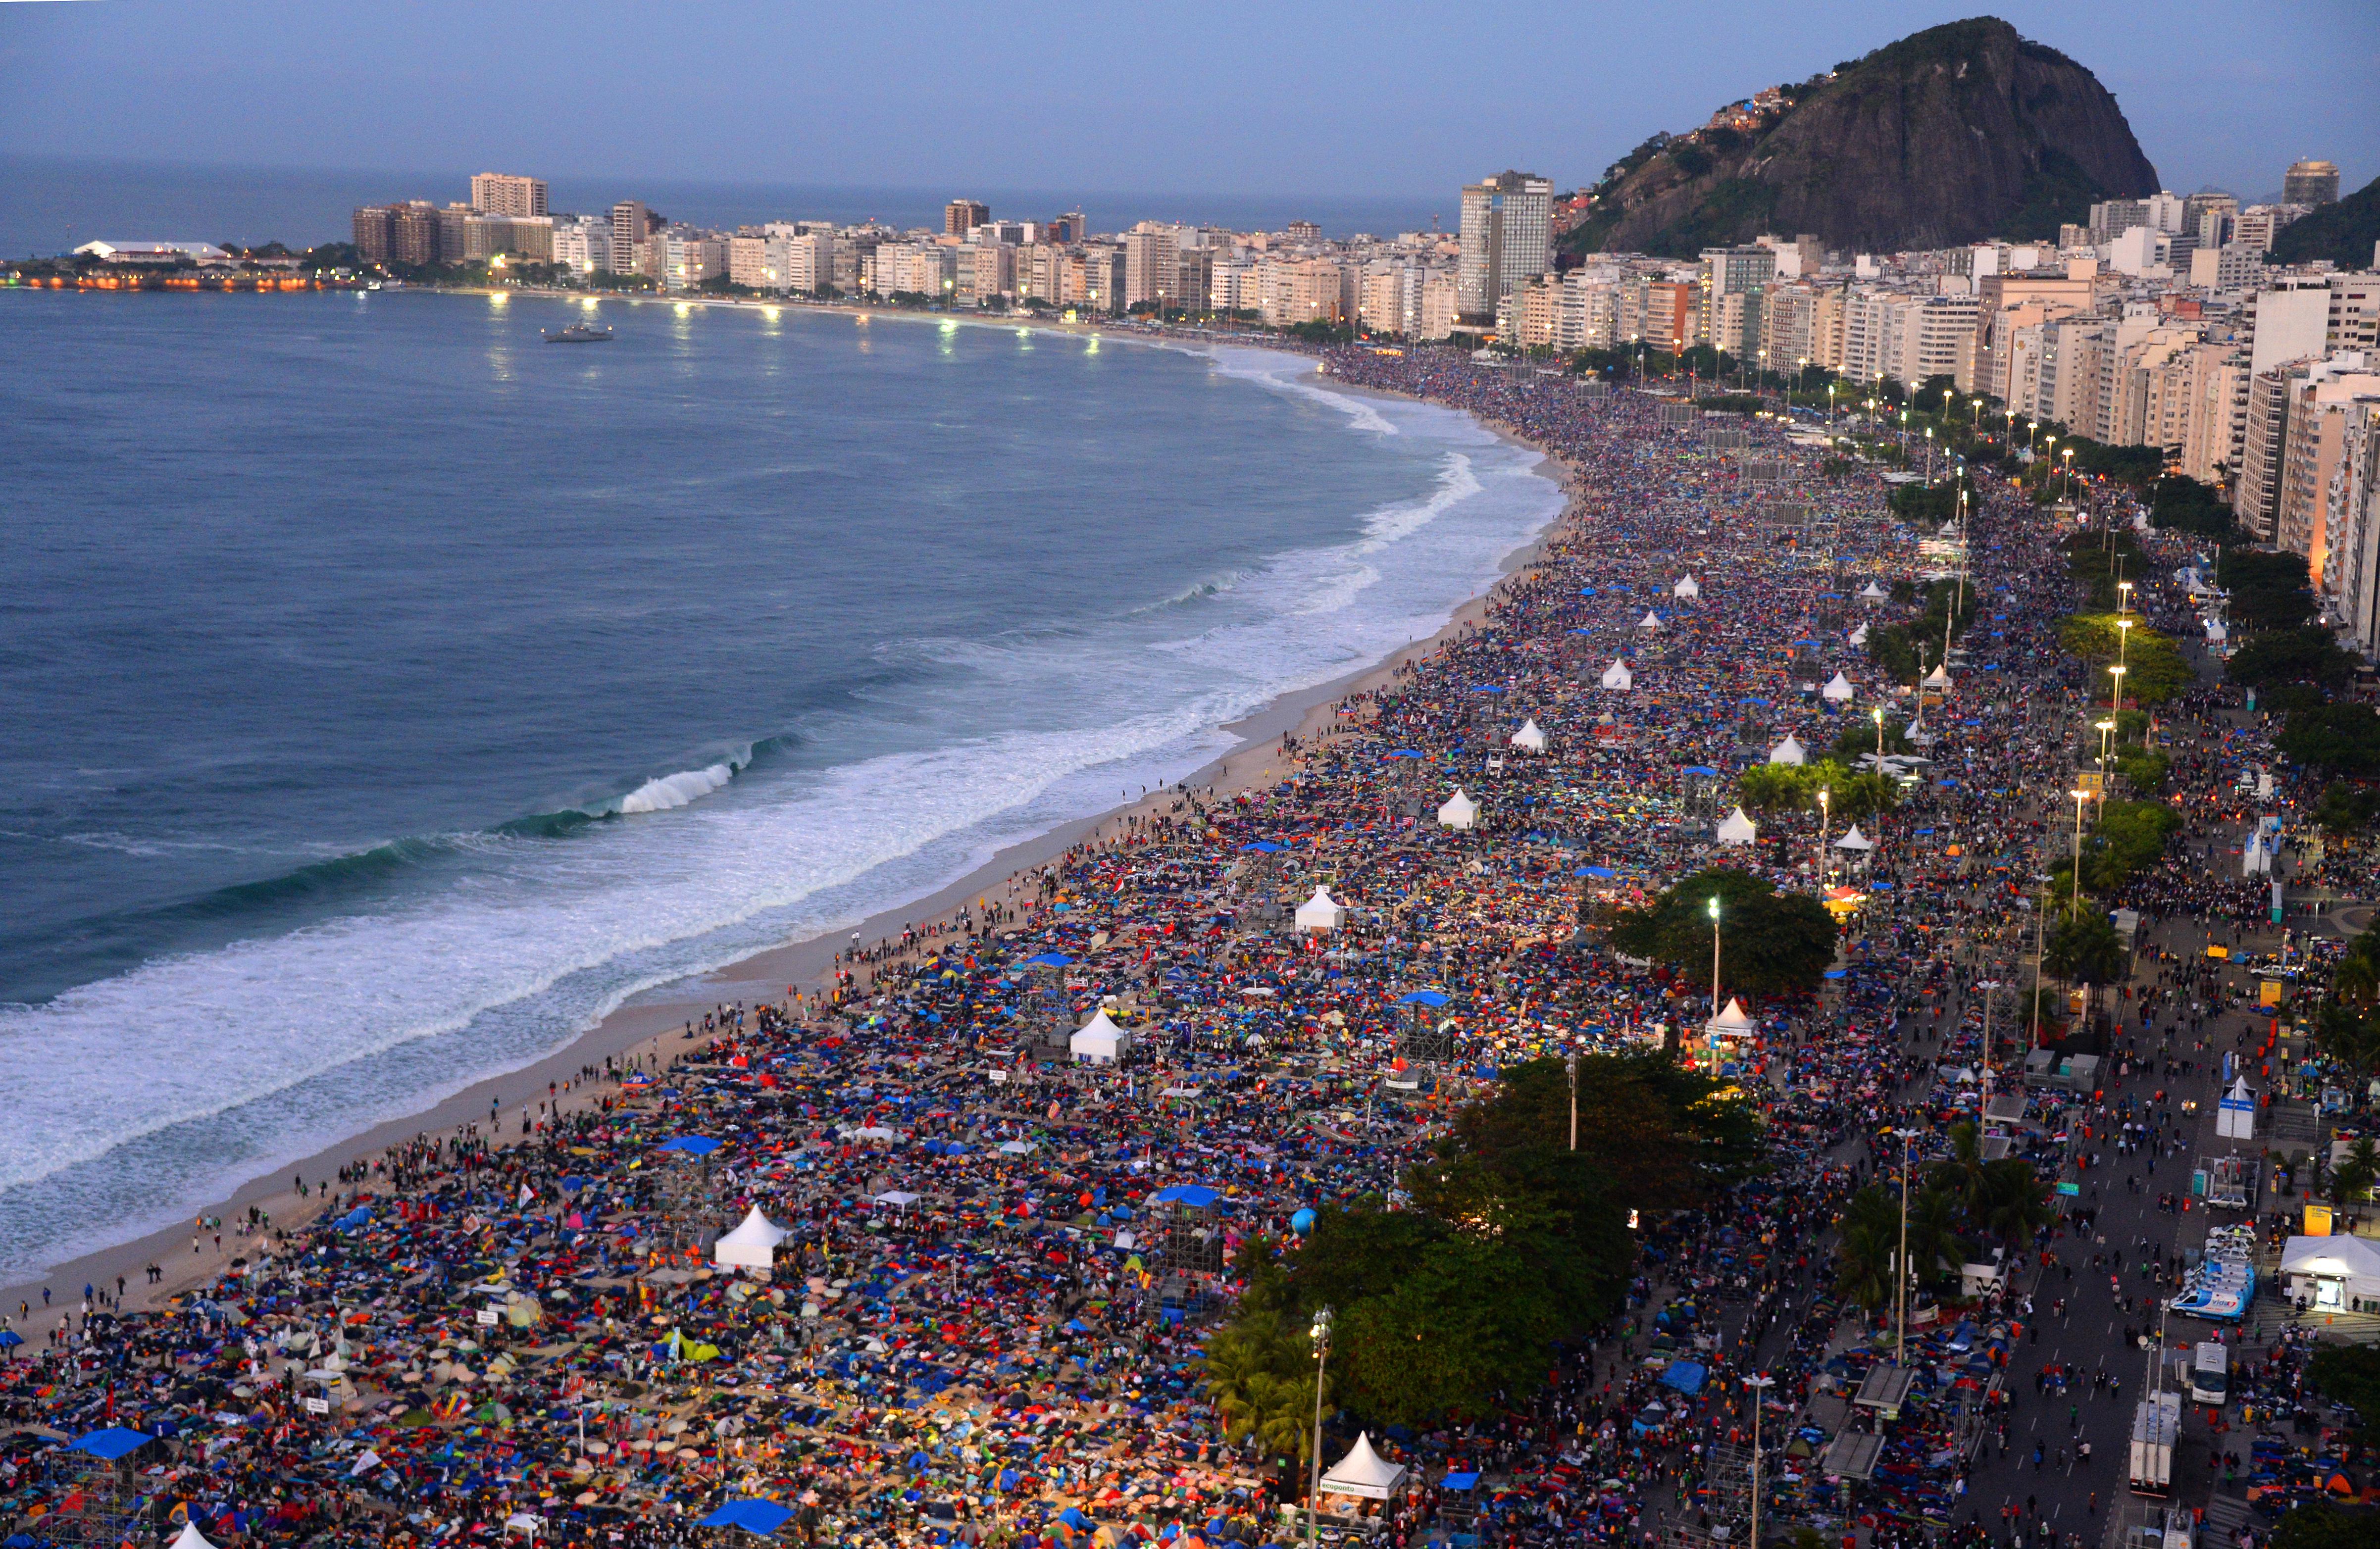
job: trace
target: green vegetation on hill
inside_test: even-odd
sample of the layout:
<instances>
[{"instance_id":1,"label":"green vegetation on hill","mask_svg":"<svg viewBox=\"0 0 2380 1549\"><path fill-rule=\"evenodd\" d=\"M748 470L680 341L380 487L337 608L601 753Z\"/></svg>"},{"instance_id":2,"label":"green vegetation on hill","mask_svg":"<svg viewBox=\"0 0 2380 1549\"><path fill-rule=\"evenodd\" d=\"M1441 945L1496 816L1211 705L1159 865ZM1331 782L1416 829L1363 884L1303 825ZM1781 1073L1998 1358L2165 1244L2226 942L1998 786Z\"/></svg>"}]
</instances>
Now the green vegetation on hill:
<instances>
[{"instance_id":1,"label":"green vegetation on hill","mask_svg":"<svg viewBox=\"0 0 2380 1549\"><path fill-rule=\"evenodd\" d=\"M2320 207L2284 228L2275 238L2269 260L2277 264L2300 264L2325 259L2345 270L2364 270L2374 266L2375 243L2380 243L2380 178L2333 203Z\"/></svg>"}]
</instances>

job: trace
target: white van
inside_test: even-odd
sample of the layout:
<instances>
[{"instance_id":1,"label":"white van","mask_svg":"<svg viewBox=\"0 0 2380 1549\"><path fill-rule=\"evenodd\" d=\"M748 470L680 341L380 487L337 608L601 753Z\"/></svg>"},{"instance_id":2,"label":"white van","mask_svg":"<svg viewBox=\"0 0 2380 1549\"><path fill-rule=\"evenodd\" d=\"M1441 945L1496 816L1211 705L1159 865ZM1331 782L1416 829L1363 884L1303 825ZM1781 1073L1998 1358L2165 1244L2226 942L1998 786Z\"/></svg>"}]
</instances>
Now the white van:
<instances>
[{"instance_id":1,"label":"white van","mask_svg":"<svg viewBox=\"0 0 2380 1549\"><path fill-rule=\"evenodd\" d=\"M2225 1344L2209 1341L2196 1344L2189 1379L2191 1398L2193 1403L2220 1406L2228 1401L2228 1351Z\"/></svg>"}]
</instances>

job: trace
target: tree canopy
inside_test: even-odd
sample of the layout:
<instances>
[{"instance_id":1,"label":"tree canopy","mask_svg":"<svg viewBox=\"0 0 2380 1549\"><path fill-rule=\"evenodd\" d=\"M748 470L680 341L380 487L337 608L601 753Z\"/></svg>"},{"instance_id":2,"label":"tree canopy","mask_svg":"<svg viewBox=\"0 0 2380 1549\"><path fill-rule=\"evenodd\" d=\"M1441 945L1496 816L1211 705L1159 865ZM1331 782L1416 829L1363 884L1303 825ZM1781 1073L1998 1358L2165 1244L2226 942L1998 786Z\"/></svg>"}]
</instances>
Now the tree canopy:
<instances>
[{"instance_id":1,"label":"tree canopy","mask_svg":"<svg viewBox=\"0 0 2380 1549\"><path fill-rule=\"evenodd\" d=\"M2268 690L2285 684L2308 684L2328 692L2342 688L2352 681L2357 664L2355 656L2338 647L2330 632L2316 625L2304 625L2290 629L2268 631L2251 635L2241 643L2227 665L2227 676L2233 684Z\"/></svg>"},{"instance_id":2,"label":"tree canopy","mask_svg":"<svg viewBox=\"0 0 2380 1549\"><path fill-rule=\"evenodd\" d=\"M2144 620L2133 613L2130 629L2119 628L2119 616L2112 612L2082 612L2069 616L2060 622L2060 642L2069 652L2094 666L2092 694L2105 697L2113 683L2103 669L2121 659L2125 667L2124 697L2143 706L2163 704L2197 682L2195 670L2169 638L2147 627Z\"/></svg>"},{"instance_id":3,"label":"tree canopy","mask_svg":"<svg viewBox=\"0 0 2380 1549\"><path fill-rule=\"evenodd\" d=\"M1805 893L1779 894L1767 880L1733 868L1710 868L1685 878L1641 909L1621 911L1611 929L1610 941L1618 950L1670 964L1690 984L1709 986L1713 938L1710 901L1718 899L1721 983L1727 989L1758 995L1794 993L1814 989L1835 956L1838 926L1822 904Z\"/></svg>"},{"instance_id":4,"label":"tree canopy","mask_svg":"<svg viewBox=\"0 0 2380 1549\"><path fill-rule=\"evenodd\" d=\"M2218 565L2216 581L2228 594L2228 614L2232 629L2244 635L2268 631L2294 629L2313 620L2314 611L2307 561L2302 555L2243 548L2225 550Z\"/></svg>"},{"instance_id":5,"label":"tree canopy","mask_svg":"<svg viewBox=\"0 0 2380 1549\"><path fill-rule=\"evenodd\" d=\"M1897 805L1900 788L1893 778L1873 770L1852 770L1838 759L1827 758L1801 765L1773 764L1755 765L1744 770L1738 780L1738 798L1749 812L1764 813L1816 810L1819 792L1826 791L1829 814L1842 823L1856 822Z\"/></svg>"},{"instance_id":6,"label":"tree canopy","mask_svg":"<svg viewBox=\"0 0 2380 1549\"><path fill-rule=\"evenodd\" d=\"M1763 1165L1757 1116L1714 1083L1661 1056L1588 1056L1578 1061L1578 1149L1569 1147L1571 1087L1561 1062L1539 1059L1506 1069L1492 1095L1463 1108L1430 1154L1405 1175L1410 1207L1390 1211L1376 1198L1320 1214L1309 1237L1281 1260L1260 1240L1240 1252L1245 1286L1236 1317L1209 1338L1202 1365L1207 1387L1234 1436L1254 1435L1282 1453L1306 1457L1315 1389L1308 1322L1316 1308L1332 1307L1336 1320L1327 1407L1345 1408L1376 1423L1433 1425L1451 1415L1477 1414L1543 1386L1550 1345L1597 1326L1620 1303L1635 1259L1629 1211L1677 1209L1707 1202L1715 1190Z\"/></svg>"},{"instance_id":7,"label":"tree canopy","mask_svg":"<svg viewBox=\"0 0 2380 1549\"><path fill-rule=\"evenodd\" d=\"M2282 731L2275 739L2276 749L2293 762L2329 777L2358 779L2380 774L2380 717L2369 704L2336 703L2292 709Z\"/></svg>"}]
</instances>

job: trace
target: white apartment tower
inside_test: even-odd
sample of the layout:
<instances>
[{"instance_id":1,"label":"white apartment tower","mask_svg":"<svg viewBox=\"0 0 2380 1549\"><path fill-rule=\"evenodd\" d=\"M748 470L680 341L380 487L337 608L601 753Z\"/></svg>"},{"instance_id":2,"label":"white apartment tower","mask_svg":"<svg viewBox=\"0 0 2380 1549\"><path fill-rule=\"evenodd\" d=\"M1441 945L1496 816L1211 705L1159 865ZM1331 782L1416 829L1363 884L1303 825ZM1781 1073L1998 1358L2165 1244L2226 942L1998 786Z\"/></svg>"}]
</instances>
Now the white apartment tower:
<instances>
[{"instance_id":1,"label":"white apartment tower","mask_svg":"<svg viewBox=\"0 0 2380 1549\"><path fill-rule=\"evenodd\" d=\"M1475 321L1492 321L1499 306L1524 279L1544 273L1548 270L1552 184L1535 175L1510 170L1462 189L1457 304L1463 318Z\"/></svg>"},{"instance_id":2,"label":"white apartment tower","mask_svg":"<svg viewBox=\"0 0 2380 1549\"><path fill-rule=\"evenodd\" d=\"M542 179L522 175L484 173L470 177L470 205L481 213L521 219L531 219L549 215L547 183Z\"/></svg>"}]
</instances>

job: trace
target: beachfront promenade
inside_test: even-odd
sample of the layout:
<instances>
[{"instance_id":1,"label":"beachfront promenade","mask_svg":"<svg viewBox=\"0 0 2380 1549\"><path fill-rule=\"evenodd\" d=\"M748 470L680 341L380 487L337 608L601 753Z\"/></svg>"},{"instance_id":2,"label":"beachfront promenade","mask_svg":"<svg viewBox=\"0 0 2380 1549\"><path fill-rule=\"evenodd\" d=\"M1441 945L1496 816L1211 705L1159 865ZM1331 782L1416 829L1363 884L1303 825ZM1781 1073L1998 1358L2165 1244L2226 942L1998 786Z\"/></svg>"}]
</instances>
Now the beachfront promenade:
<instances>
[{"instance_id":1,"label":"beachfront promenade","mask_svg":"<svg viewBox=\"0 0 2380 1549\"><path fill-rule=\"evenodd\" d=\"M1767 423L1665 428L1660 405L1462 358L1336 352L1330 369L1354 383L1469 408L1559 457L1574 504L1482 619L1292 740L1269 788L1183 790L1034 876L1015 904L941 922L673 1046L670 1062L590 1070L526 1119L427 1134L334 1181L304 1224L234 1235L232 1269L153 1311L112 1310L112 1285L16 1320L0 1526L40 1542L484 1543L509 1534L593 1544L691 1542L721 1510L772 1533L822 1543L1078 1542L1102 1534L1252 1544L1303 1531L1282 1520L1271 1456L1227 1442L1201 1386L1199 1349L1245 1274L1244 1249L1400 1185L1458 1105L1540 1057L1659 1049L1666 1038L1758 1112L1768 1165L1708 1208L1645 1216L1627 1309L1550 1355L1550 1381L1500 1410L1373 1434L1418 1483L1360 1530L1397 1541L1707 1543L1735 1528L1750 1438L1743 1377L1775 1380L1764 1411L1764 1538L1799 1525L1900 1544L2049 1534L2096 1542L2123 1482L2102 1389L2090 1462L2031 1469L2077 1434L2040 1372L2117 1370L2137 1386L2137 1352L2121 1341L2154 1286L2166 1283L2206 1216L2114 1200L2112 1122L2167 1151L2213 1110L2206 1041L2244 1027L2225 989L2151 955L2139 964L2117 1072L2093 1092L2038 1095L2003 1127L2045 1176L2081 1180L2070 1204L2099 1213L2090 1235L2018 1230L2003 1283L1907 1336L1924 1379L1888 1422L1845 1401L1893 1347L1833 1293L1835 1222L1858 1190L1976 1118L1985 980L1997 1001L1996 1061L2021 1056L2012 1009L2030 950L2023 898L2059 852L2086 671L2059 649L2055 624L2074 605L2047 517L1987 479L1962 552L1977 606L1898 806L1862 820L1873 851L1842 850L1815 812L1765 820L1756 843L1725 847L1734 775L1790 738L1812 751L1913 708L1852 634L1916 615L1893 585L1946 568L1887 508L1885 482ZM1780 890L1841 889L1845 932L1819 994L1751 1007L1754 1023L1713 1046L1703 993L1593 938L1610 912L1715 863L1757 872ZM2183 779L2197 841L2220 849L2219 795L2256 754L2206 692L2185 700L2179 733L2209 740ZM2157 872L2152 941L2179 944L2239 889L2203 858ZM1068 1058L1075 1031L1105 1011L1124 1058L1095 1065ZM1828 1472L1845 1434L1878 1434L1867 1478ZM2184 631L2165 572L2143 575L2151 620ZM717 1237L773 1265L766 1279L718 1266ZM2109 1251L2166 1277L2102 1289ZM1356 1423L1327 1426L1324 1463L1346 1451ZM1855 696L1839 708L1816 691L1839 671Z\"/></svg>"}]
</instances>

